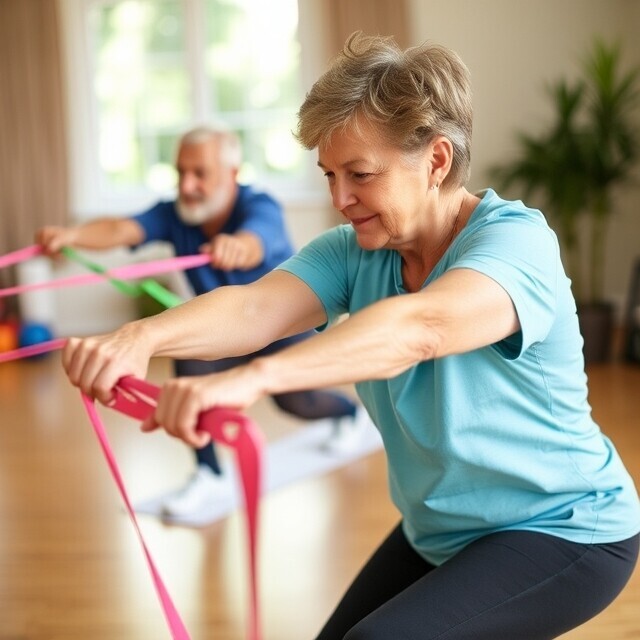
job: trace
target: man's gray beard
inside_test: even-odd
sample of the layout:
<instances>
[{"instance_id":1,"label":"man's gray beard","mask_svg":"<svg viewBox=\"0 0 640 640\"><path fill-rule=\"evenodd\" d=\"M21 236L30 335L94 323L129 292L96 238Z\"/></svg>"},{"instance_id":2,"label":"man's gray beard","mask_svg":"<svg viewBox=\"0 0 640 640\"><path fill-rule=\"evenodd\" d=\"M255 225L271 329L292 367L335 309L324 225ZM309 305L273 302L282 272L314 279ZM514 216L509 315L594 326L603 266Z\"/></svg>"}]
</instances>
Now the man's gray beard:
<instances>
[{"instance_id":1,"label":"man's gray beard","mask_svg":"<svg viewBox=\"0 0 640 640\"><path fill-rule=\"evenodd\" d=\"M186 224L190 226L198 226L219 215L224 210L225 202L225 194L222 190L218 190L208 199L202 202L192 205L186 205L179 197L176 203L176 210L181 220Z\"/></svg>"}]
</instances>

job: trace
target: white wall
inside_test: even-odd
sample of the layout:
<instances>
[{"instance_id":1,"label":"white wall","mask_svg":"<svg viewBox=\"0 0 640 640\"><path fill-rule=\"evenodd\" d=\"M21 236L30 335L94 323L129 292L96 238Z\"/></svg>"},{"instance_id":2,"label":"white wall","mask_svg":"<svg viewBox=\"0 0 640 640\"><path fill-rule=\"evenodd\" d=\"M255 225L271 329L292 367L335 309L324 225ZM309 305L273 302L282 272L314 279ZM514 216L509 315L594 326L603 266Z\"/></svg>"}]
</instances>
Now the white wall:
<instances>
[{"instance_id":1,"label":"white wall","mask_svg":"<svg viewBox=\"0 0 640 640\"><path fill-rule=\"evenodd\" d=\"M586 54L595 35L610 39L621 38L626 63L640 65L640 3L635 0L450 0L443 2L428 0L412 0L412 39L416 43L428 40L448 46L459 53L471 71L473 85L475 114L470 189L488 187L487 167L503 162L514 153L515 130L535 130L536 125L543 125L550 114L550 107L543 90L546 83L562 77L570 78L578 73L580 61ZM608 240L608 259L605 282L608 298L617 302L620 312L627 295L631 267L636 256L640 257L640 190L636 187L620 192Z\"/></svg>"}]
</instances>

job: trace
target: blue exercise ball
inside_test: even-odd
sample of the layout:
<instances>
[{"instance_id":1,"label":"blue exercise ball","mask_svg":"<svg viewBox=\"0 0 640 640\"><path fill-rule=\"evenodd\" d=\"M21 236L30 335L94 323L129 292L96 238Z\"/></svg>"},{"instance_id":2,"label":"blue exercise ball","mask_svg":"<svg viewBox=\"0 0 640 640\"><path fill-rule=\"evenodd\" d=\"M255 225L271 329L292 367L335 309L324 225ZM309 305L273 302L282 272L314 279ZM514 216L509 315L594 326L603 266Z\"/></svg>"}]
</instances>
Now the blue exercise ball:
<instances>
[{"instance_id":1,"label":"blue exercise ball","mask_svg":"<svg viewBox=\"0 0 640 640\"><path fill-rule=\"evenodd\" d=\"M51 330L47 325L39 323L25 323L20 328L18 338L20 348L39 344L53 339L53 335Z\"/></svg>"}]
</instances>

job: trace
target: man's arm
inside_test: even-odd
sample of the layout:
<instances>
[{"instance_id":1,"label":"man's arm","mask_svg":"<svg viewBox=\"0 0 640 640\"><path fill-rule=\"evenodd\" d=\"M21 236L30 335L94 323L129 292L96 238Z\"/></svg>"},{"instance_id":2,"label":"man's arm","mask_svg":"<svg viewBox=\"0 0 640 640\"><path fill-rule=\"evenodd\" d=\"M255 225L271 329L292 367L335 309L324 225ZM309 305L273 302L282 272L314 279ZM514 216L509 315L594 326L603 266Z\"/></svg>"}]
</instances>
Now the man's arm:
<instances>
[{"instance_id":1,"label":"man's arm","mask_svg":"<svg viewBox=\"0 0 640 640\"><path fill-rule=\"evenodd\" d=\"M46 255L56 255L65 246L88 249L106 249L123 246L135 246L144 240L145 236L143 228L134 220L127 218L102 218L72 227L46 226L37 231L34 241L41 246Z\"/></svg>"}]
</instances>

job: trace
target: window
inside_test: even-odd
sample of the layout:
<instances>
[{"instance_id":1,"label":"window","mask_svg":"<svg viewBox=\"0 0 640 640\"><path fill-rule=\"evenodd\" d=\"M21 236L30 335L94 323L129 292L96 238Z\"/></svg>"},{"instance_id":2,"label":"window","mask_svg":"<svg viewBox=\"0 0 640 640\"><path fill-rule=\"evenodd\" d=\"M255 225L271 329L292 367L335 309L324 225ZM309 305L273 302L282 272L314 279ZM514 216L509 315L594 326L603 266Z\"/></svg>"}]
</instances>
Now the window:
<instances>
[{"instance_id":1,"label":"window","mask_svg":"<svg viewBox=\"0 0 640 640\"><path fill-rule=\"evenodd\" d=\"M303 98L297 0L64 0L66 31L71 41L68 45L72 149L72 174L79 185L74 191L77 210L127 210L148 199L172 192L175 186L174 154L177 137L193 124L220 120L240 135L244 152L242 180L259 181L277 191L302 191L310 178L310 158L292 136L296 112Z\"/></svg>"}]
</instances>

